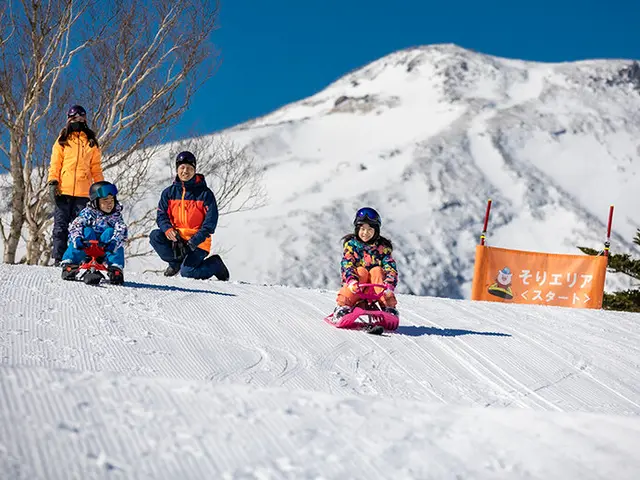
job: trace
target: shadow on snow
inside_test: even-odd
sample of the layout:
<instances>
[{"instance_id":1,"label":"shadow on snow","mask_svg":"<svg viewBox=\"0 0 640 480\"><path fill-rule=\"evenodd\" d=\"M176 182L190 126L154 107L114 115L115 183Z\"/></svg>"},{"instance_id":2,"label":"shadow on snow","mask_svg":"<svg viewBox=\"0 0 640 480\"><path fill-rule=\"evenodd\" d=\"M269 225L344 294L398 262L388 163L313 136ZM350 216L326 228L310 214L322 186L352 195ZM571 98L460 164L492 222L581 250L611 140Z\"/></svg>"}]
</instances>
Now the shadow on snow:
<instances>
[{"instance_id":1,"label":"shadow on snow","mask_svg":"<svg viewBox=\"0 0 640 480\"><path fill-rule=\"evenodd\" d=\"M124 286L128 287L139 288L143 288L155 290L166 291L171 291L191 293L201 293L218 295L225 296L236 296L235 294L229 293L219 292L210 290L187 288L175 286L167 285L160 285L141 283L137 282L133 282L125 280Z\"/></svg>"},{"instance_id":2,"label":"shadow on snow","mask_svg":"<svg viewBox=\"0 0 640 480\"><path fill-rule=\"evenodd\" d=\"M395 331L396 334L411 336L436 335L436 336L451 337L466 335L498 336L501 337L510 337L512 335L498 332L482 332L458 329L447 329L449 328L442 329L433 327L421 326L399 326Z\"/></svg>"}]
</instances>

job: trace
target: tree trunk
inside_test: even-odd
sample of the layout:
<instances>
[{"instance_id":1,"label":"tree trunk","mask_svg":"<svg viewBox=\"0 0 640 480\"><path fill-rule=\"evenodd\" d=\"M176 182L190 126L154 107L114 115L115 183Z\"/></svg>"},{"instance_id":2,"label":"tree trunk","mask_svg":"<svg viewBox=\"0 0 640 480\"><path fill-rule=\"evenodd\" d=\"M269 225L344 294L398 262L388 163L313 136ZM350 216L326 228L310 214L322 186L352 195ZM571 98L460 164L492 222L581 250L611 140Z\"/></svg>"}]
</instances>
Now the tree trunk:
<instances>
[{"instance_id":1,"label":"tree trunk","mask_svg":"<svg viewBox=\"0 0 640 480\"><path fill-rule=\"evenodd\" d=\"M4 263L15 264L16 252L25 219L24 211L25 191L25 186L22 171L23 169L19 153L19 146L18 135L14 132L10 132L11 137L10 144L10 155L11 174L13 181L11 209L12 214L8 239L5 248L3 258Z\"/></svg>"},{"instance_id":2,"label":"tree trunk","mask_svg":"<svg viewBox=\"0 0 640 480\"><path fill-rule=\"evenodd\" d=\"M27 241L26 262L29 265L37 265L41 254L41 239L37 232L33 228L29 227L29 236Z\"/></svg>"}]
</instances>

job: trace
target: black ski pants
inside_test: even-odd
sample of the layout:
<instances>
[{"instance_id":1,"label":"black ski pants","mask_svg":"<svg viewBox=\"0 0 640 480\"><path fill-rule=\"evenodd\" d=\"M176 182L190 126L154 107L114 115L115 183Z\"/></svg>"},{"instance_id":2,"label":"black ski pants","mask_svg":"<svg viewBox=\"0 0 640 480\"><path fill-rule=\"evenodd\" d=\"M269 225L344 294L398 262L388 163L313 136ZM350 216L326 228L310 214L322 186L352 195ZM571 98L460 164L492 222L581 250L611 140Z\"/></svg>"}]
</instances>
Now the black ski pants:
<instances>
[{"instance_id":1,"label":"black ski pants","mask_svg":"<svg viewBox=\"0 0 640 480\"><path fill-rule=\"evenodd\" d=\"M53 247L52 256L54 260L59 261L61 260L67 248L69 231L68 232L69 225L86 205L89 199L84 197L75 197L67 195L58 195L56 198L56 204L54 212L53 242Z\"/></svg>"}]
</instances>

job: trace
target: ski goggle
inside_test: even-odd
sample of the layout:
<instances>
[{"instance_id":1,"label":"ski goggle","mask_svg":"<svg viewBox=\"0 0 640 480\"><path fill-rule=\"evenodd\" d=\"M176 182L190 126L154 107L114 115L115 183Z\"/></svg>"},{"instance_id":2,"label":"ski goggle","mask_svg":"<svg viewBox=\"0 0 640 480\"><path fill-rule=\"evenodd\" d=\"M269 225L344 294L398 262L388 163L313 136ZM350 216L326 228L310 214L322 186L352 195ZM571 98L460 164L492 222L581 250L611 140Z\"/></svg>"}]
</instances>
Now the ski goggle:
<instances>
[{"instance_id":1,"label":"ski goggle","mask_svg":"<svg viewBox=\"0 0 640 480\"><path fill-rule=\"evenodd\" d=\"M109 185L103 185L99 187L96 191L96 198L105 198L111 195L115 198L118 192L118 191L115 185L111 184L107 184Z\"/></svg>"},{"instance_id":2,"label":"ski goggle","mask_svg":"<svg viewBox=\"0 0 640 480\"><path fill-rule=\"evenodd\" d=\"M372 208L368 207L364 207L357 211L354 223L355 224L368 221L375 223L373 224L381 225L381 220L380 216L377 211Z\"/></svg>"},{"instance_id":3,"label":"ski goggle","mask_svg":"<svg viewBox=\"0 0 640 480\"><path fill-rule=\"evenodd\" d=\"M69 109L67 113L67 117L70 118L77 116L86 117L86 112L84 108L83 107L78 105L74 105Z\"/></svg>"}]
</instances>

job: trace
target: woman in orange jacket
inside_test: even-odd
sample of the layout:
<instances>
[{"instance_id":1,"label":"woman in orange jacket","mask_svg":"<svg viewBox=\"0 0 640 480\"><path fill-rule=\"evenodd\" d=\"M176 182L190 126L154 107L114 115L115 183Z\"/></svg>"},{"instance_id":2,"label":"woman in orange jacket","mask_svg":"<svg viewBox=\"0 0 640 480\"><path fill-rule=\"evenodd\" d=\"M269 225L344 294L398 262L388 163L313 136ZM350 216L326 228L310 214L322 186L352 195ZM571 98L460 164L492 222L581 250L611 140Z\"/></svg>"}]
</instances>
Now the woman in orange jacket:
<instances>
[{"instance_id":1,"label":"woman in orange jacket","mask_svg":"<svg viewBox=\"0 0 640 480\"><path fill-rule=\"evenodd\" d=\"M86 205L89 200L89 188L93 183L104 180L101 164L101 153L96 135L87 125L86 112L82 106L73 105L67 113L67 124L61 131L57 140L53 145L48 177L49 193L55 206L53 236L53 250L52 255L55 265L58 266L67 247L68 239L68 227L70 223Z\"/></svg>"}]
</instances>

